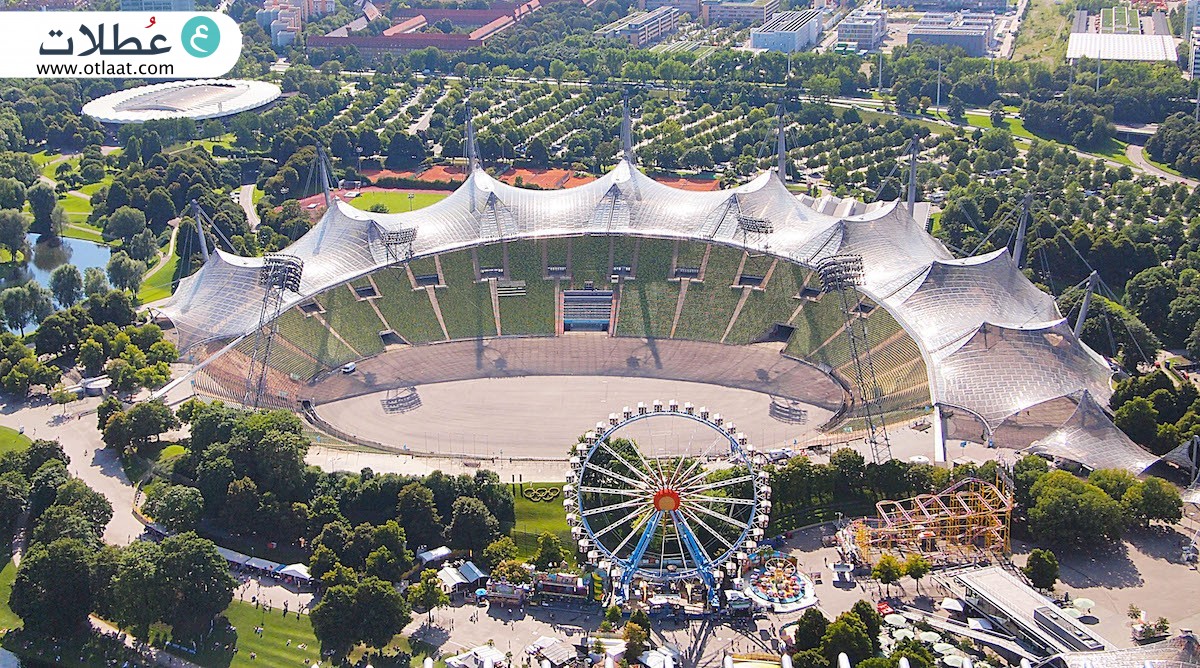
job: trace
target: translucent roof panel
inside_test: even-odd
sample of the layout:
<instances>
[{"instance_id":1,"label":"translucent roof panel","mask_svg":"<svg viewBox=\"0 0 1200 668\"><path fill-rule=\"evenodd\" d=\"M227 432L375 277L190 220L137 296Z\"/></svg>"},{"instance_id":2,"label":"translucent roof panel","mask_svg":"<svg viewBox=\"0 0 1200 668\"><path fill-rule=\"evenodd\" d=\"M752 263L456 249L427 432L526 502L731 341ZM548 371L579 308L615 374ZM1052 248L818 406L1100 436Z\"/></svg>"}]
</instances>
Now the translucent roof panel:
<instances>
[{"instance_id":1,"label":"translucent roof panel","mask_svg":"<svg viewBox=\"0 0 1200 668\"><path fill-rule=\"evenodd\" d=\"M897 202L864 205L848 200L806 200L792 194L773 171L734 189L708 192L685 191L656 182L625 160L598 179L576 188L543 192L502 184L477 167L450 196L421 210L392 214L366 212L337 201L308 233L283 251L304 261L300 293L285 293L283 307L291 307L320 292L406 258L418 258L500 240L561 236L619 234L713 242L770 254L809 267L835 254L860 254L865 271L861 292L890 312L915 340L925 361L934 400L974 411L991 427L1018 410L1083 389L1107 399L1109 370L1104 360L1078 342L1059 318L1054 302L1023 277L1004 252L958 261ZM263 294L257 279L263 260L216 253L200 271L185 280L160 311L174 322L182 349L202 342L247 334L258 326ZM411 231L411 243L402 249L386 248L383 235Z\"/></svg>"},{"instance_id":2,"label":"translucent roof panel","mask_svg":"<svg viewBox=\"0 0 1200 668\"><path fill-rule=\"evenodd\" d=\"M1135 443L1110 421L1106 413L1089 392L1084 391L1072 397L1078 402L1075 412L1064 424L1044 438L1037 440L1026 449L1027 453L1046 455L1075 462L1090 469L1113 468L1124 469L1139 475L1157 462L1158 458Z\"/></svg>"},{"instance_id":3,"label":"translucent roof panel","mask_svg":"<svg viewBox=\"0 0 1200 668\"><path fill-rule=\"evenodd\" d=\"M258 284L258 276L263 263L262 258L242 258L217 250L196 273L183 279L172 296L161 308L162 312L170 317L176 328L181 346L185 348L197 343L214 339L238 336L253 330L257 324L264 292Z\"/></svg>"},{"instance_id":4,"label":"translucent roof panel","mask_svg":"<svg viewBox=\"0 0 1200 668\"><path fill-rule=\"evenodd\" d=\"M973 331L986 321L1019 326L1033 322L1050 322L1061 317L1053 298L1040 290L1021 273L1005 249L987 255L956 260L937 260L916 274L884 300L901 312L931 355Z\"/></svg>"},{"instance_id":5,"label":"translucent roof panel","mask_svg":"<svg viewBox=\"0 0 1200 668\"><path fill-rule=\"evenodd\" d=\"M1065 320L1019 328L984 323L958 347L944 355L934 359L935 400L975 412L993 429L1007 417L1042 402L1086 389L1100 400L1107 401L1111 394L1109 380L1113 371L1076 338Z\"/></svg>"}]
</instances>

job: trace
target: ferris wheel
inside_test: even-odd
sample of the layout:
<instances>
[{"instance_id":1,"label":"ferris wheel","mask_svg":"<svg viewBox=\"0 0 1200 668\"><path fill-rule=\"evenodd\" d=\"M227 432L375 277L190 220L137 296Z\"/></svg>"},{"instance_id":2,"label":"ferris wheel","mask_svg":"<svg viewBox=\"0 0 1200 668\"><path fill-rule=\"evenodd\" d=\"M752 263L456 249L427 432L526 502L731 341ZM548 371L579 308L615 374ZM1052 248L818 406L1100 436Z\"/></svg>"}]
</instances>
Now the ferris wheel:
<instances>
[{"instance_id":1,"label":"ferris wheel","mask_svg":"<svg viewBox=\"0 0 1200 668\"><path fill-rule=\"evenodd\" d=\"M708 587L710 602L716 604L718 579L723 566L732 577L748 553L755 551L770 517L768 473L759 469L755 449L734 424L707 410L671 400L665 407L661 401L612 414L577 444L563 491L567 520L579 548L590 563L608 568L614 577L614 590L620 600L628 597L628 588L635 578L658 583L697 578ZM642 420L663 421L690 420L708 442L696 448L679 448L647 456L639 445L622 434L623 429ZM660 434L667 425L654 425Z\"/></svg>"}]
</instances>

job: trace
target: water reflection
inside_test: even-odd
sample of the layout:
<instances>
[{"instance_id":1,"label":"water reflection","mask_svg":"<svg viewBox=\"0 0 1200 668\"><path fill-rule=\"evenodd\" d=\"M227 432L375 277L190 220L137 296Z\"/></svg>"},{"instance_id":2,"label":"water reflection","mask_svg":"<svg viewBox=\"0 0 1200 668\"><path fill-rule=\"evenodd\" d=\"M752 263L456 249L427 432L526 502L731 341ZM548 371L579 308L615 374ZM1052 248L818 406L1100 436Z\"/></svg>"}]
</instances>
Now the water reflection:
<instances>
[{"instance_id":1,"label":"water reflection","mask_svg":"<svg viewBox=\"0 0 1200 668\"><path fill-rule=\"evenodd\" d=\"M29 234L26 239L31 252L26 254L27 262L0 265L0 281L4 287L23 283L31 279L48 287L50 275L54 269L68 263L73 264L82 272L89 267L98 267L105 270L111 253L107 246L85 240L51 237L43 235Z\"/></svg>"}]
</instances>

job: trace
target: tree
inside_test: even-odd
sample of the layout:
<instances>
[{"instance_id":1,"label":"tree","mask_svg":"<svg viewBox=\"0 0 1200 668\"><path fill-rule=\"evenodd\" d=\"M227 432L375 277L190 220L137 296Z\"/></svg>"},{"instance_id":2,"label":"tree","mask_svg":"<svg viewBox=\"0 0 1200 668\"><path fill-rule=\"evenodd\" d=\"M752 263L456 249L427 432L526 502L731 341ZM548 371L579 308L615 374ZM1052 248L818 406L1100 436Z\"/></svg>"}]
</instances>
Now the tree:
<instances>
[{"instance_id":1,"label":"tree","mask_svg":"<svg viewBox=\"0 0 1200 668\"><path fill-rule=\"evenodd\" d=\"M67 405L78 398L75 392L70 391L60 384L51 389L50 394L51 399L54 403L63 407L62 415L65 415Z\"/></svg>"},{"instance_id":2,"label":"tree","mask_svg":"<svg viewBox=\"0 0 1200 668\"><path fill-rule=\"evenodd\" d=\"M209 620L227 608L232 600L233 592L238 583L228 571L228 564L218 552L214 543L191 532L166 537L160 544L162 556L159 566L164 586L163 597L168 604L163 621L173 624L191 620Z\"/></svg>"},{"instance_id":3,"label":"tree","mask_svg":"<svg viewBox=\"0 0 1200 668\"><path fill-rule=\"evenodd\" d=\"M908 556L904 563L904 568L905 574L916 582L918 593L920 580L930 572L932 565L927 558L918 553L913 553Z\"/></svg>"},{"instance_id":4,"label":"tree","mask_svg":"<svg viewBox=\"0 0 1200 668\"><path fill-rule=\"evenodd\" d=\"M811 650L819 647L829 625L829 621L816 606L807 608L800 618L794 632L795 646L801 650Z\"/></svg>"},{"instance_id":5,"label":"tree","mask_svg":"<svg viewBox=\"0 0 1200 668\"><path fill-rule=\"evenodd\" d=\"M501 562L511 560L517 557L519 550L512 538L508 536L501 536L486 547L483 551L480 561L484 568L491 569Z\"/></svg>"},{"instance_id":6,"label":"tree","mask_svg":"<svg viewBox=\"0 0 1200 668\"><path fill-rule=\"evenodd\" d=\"M851 608L851 612L856 615L863 623L866 629L868 638L871 638L872 652L877 653L880 651L879 638L883 623L882 617L879 613L874 605L869 601L859 599Z\"/></svg>"},{"instance_id":7,"label":"tree","mask_svg":"<svg viewBox=\"0 0 1200 668\"><path fill-rule=\"evenodd\" d=\"M26 201L26 188L22 182L14 178L8 177L4 177L0 179L0 209L15 210L22 210Z\"/></svg>"},{"instance_id":8,"label":"tree","mask_svg":"<svg viewBox=\"0 0 1200 668\"><path fill-rule=\"evenodd\" d=\"M193 487L185 485L171 485L154 504L151 513L155 520L171 531L178 532L192 530L203 514L204 508L204 501L203 496L199 490Z\"/></svg>"},{"instance_id":9,"label":"tree","mask_svg":"<svg viewBox=\"0 0 1200 668\"><path fill-rule=\"evenodd\" d=\"M878 581L890 590L890 585L898 582L904 574L903 566L897 558L890 554L883 554L872 569L872 577Z\"/></svg>"},{"instance_id":10,"label":"tree","mask_svg":"<svg viewBox=\"0 0 1200 668\"><path fill-rule=\"evenodd\" d=\"M33 218L32 230L42 233L52 233L52 220L53 212L57 204L57 197L53 188L46 184L39 182L26 192Z\"/></svg>"},{"instance_id":11,"label":"tree","mask_svg":"<svg viewBox=\"0 0 1200 668\"><path fill-rule=\"evenodd\" d=\"M138 632L145 633L150 626L164 617L169 601L163 595L162 574L159 568L163 553L159 544L147 541L136 541L120 551L114 575L106 588L111 607L111 612L115 621Z\"/></svg>"},{"instance_id":12,"label":"tree","mask_svg":"<svg viewBox=\"0 0 1200 668\"><path fill-rule=\"evenodd\" d=\"M992 126L997 128L1005 126L1005 114L1002 101L996 100L989 105L989 119Z\"/></svg>"},{"instance_id":13,"label":"tree","mask_svg":"<svg viewBox=\"0 0 1200 668\"><path fill-rule=\"evenodd\" d=\"M3 290L0 294L0 304L3 308L4 319L10 329L18 329L23 336L25 328L32 318L32 307L29 292L25 286L15 286Z\"/></svg>"},{"instance_id":14,"label":"tree","mask_svg":"<svg viewBox=\"0 0 1200 668\"><path fill-rule=\"evenodd\" d=\"M13 584L10 600L10 608L23 619L26 629L50 636L69 636L85 622L92 608L93 597L88 562L89 550L80 540L61 539L44 546L40 544L32 545L22 561Z\"/></svg>"},{"instance_id":15,"label":"tree","mask_svg":"<svg viewBox=\"0 0 1200 668\"><path fill-rule=\"evenodd\" d=\"M541 570L547 570L554 564L562 565L566 555L561 542L557 535L551 532L547 531L541 534L538 539L538 548L532 562Z\"/></svg>"},{"instance_id":16,"label":"tree","mask_svg":"<svg viewBox=\"0 0 1200 668\"><path fill-rule=\"evenodd\" d=\"M532 575L529 569L521 562L514 560L508 560L498 564L493 568L490 576L492 580L507 582L511 584L526 584L532 582Z\"/></svg>"},{"instance_id":17,"label":"tree","mask_svg":"<svg viewBox=\"0 0 1200 668\"><path fill-rule=\"evenodd\" d=\"M431 489L418 482L412 482L401 489L397 498L397 508L398 520L408 539L414 545L432 547L442 536L444 529Z\"/></svg>"},{"instance_id":18,"label":"tree","mask_svg":"<svg viewBox=\"0 0 1200 668\"><path fill-rule=\"evenodd\" d=\"M391 583L372 577L367 577L360 582L355 592L355 611L360 632L360 640L370 647L381 648L389 644L392 640L411 620L410 609L399 593Z\"/></svg>"},{"instance_id":19,"label":"tree","mask_svg":"<svg viewBox=\"0 0 1200 668\"><path fill-rule=\"evenodd\" d=\"M1120 503L1114 500L1098 487L1080 480L1070 473L1062 470L1056 470L1042 476L1031 490L1035 503L1028 513L1030 528L1035 538L1042 542L1051 544L1086 545L1106 543L1120 539L1124 516Z\"/></svg>"},{"instance_id":20,"label":"tree","mask_svg":"<svg viewBox=\"0 0 1200 668\"><path fill-rule=\"evenodd\" d=\"M132 259L125 251L118 251L110 257L107 267L108 277L114 287L136 293L140 286L146 269L146 263Z\"/></svg>"},{"instance_id":21,"label":"tree","mask_svg":"<svg viewBox=\"0 0 1200 668\"><path fill-rule=\"evenodd\" d=\"M96 538L100 538L113 515L112 505L104 495L94 490L81 480L77 478L72 478L57 489L54 504L60 506L76 508L92 527Z\"/></svg>"},{"instance_id":22,"label":"tree","mask_svg":"<svg viewBox=\"0 0 1200 668\"><path fill-rule=\"evenodd\" d=\"M1132 440L1143 445L1149 445L1155 442L1157 434L1157 424L1158 414L1152 403L1146 397L1135 397L1117 409L1114 415L1114 423Z\"/></svg>"},{"instance_id":23,"label":"tree","mask_svg":"<svg viewBox=\"0 0 1200 668\"><path fill-rule=\"evenodd\" d=\"M526 147L526 157L535 167L546 167L549 163L549 152L544 140L539 135L530 140Z\"/></svg>"},{"instance_id":24,"label":"tree","mask_svg":"<svg viewBox=\"0 0 1200 668\"><path fill-rule=\"evenodd\" d=\"M427 613L427 621L432 623L432 613L435 608L449 606L449 597L443 590L436 571L432 569L424 569L421 574L419 582L409 587L408 592L408 605L415 610L424 609Z\"/></svg>"},{"instance_id":25,"label":"tree","mask_svg":"<svg viewBox=\"0 0 1200 668\"><path fill-rule=\"evenodd\" d=\"M838 616L828 627L822 639L820 650L830 665L837 665L839 654L845 653L850 661L851 665L855 665L872 655L872 645L865 626L861 619L853 612L847 612Z\"/></svg>"},{"instance_id":26,"label":"tree","mask_svg":"<svg viewBox=\"0 0 1200 668\"><path fill-rule=\"evenodd\" d=\"M50 288L55 300L63 308L68 308L82 299L83 293L83 279L78 269L73 264L65 264L54 269L50 277Z\"/></svg>"},{"instance_id":27,"label":"tree","mask_svg":"<svg viewBox=\"0 0 1200 668\"><path fill-rule=\"evenodd\" d=\"M122 206L114 211L104 222L103 235L107 241L118 239L129 240L146 229L146 215L141 211L129 206Z\"/></svg>"},{"instance_id":28,"label":"tree","mask_svg":"<svg viewBox=\"0 0 1200 668\"><path fill-rule=\"evenodd\" d=\"M450 525L446 531L447 538L452 546L469 550L473 553L481 550L494 539L499 529L498 521L480 500L472 497L462 497L455 500L452 507L452 517Z\"/></svg>"},{"instance_id":29,"label":"tree","mask_svg":"<svg viewBox=\"0 0 1200 668\"><path fill-rule=\"evenodd\" d=\"M1149 477L1145 480L1138 482L1127 489L1121 499L1121 504L1131 521L1142 526L1148 526L1151 522L1160 521L1169 524L1178 523L1182 518L1182 498L1177 488L1158 477Z\"/></svg>"},{"instance_id":30,"label":"tree","mask_svg":"<svg viewBox=\"0 0 1200 668\"><path fill-rule=\"evenodd\" d=\"M1022 571L1035 587L1045 590L1052 590L1059 577L1059 565L1056 557L1052 551L1044 549L1036 548L1031 551L1026 564Z\"/></svg>"},{"instance_id":31,"label":"tree","mask_svg":"<svg viewBox=\"0 0 1200 668\"><path fill-rule=\"evenodd\" d=\"M104 270L97 267L87 267L84 272L84 293L88 296L99 295L103 295L109 292L111 288L106 277Z\"/></svg>"},{"instance_id":32,"label":"tree","mask_svg":"<svg viewBox=\"0 0 1200 668\"><path fill-rule=\"evenodd\" d=\"M0 249L6 250L10 258L5 258L7 262L16 258L12 257L27 249L26 235L29 227L29 220L20 210L5 208L0 210Z\"/></svg>"},{"instance_id":33,"label":"tree","mask_svg":"<svg viewBox=\"0 0 1200 668\"><path fill-rule=\"evenodd\" d=\"M257 485L249 477L243 477L230 483L221 509L221 516L228 526L230 531L236 534L248 532L253 525L259 508L260 496Z\"/></svg>"},{"instance_id":34,"label":"tree","mask_svg":"<svg viewBox=\"0 0 1200 668\"><path fill-rule=\"evenodd\" d=\"M611 628L616 628L621 623L623 616L621 609L618 605L614 604L605 609L604 621L609 623Z\"/></svg>"},{"instance_id":35,"label":"tree","mask_svg":"<svg viewBox=\"0 0 1200 668\"><path fill-rule=\"evenodd\" d=\"M626 655L635 658L639 657L646 651L649 638L649 634L648 630L637 624L632 622L627 622L624 627L622 636L625 642L626 650Z\"/></svg>"},{"instance_id":36,"label":"tree","mask_svg":"<svg viewBox=\"0 0 1200 668\"><path fill-rule=\"evenodd\" d=\"M328 589L310 615L315 635L322 644L322 649L336 656L343 656L359 641L374 647L384 647L410 620L410 611L404 600L392 585L377 578L368 577L356 584L337 584Z\"/></svg>"}]
</instances>

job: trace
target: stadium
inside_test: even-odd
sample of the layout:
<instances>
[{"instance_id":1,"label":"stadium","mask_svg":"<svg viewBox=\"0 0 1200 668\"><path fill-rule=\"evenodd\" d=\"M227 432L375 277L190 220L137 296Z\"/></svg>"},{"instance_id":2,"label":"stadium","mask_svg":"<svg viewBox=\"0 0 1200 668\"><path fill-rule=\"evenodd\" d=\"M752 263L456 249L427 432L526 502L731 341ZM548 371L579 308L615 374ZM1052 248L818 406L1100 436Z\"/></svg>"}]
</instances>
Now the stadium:
<instances>
[{"instance_id":1,"label":"stadium","mask_svg":"<svg viewBox=\"0 0 1200 668\"><path fill-rule=\"evenodd\" d=\"M957 259L899 202L867 204L827 197L818 200L790 193L776 168L731 191L689 192L660 184L639 170L628 144L624 159L595 182L566 190L532 191L504 184L485 173L472 156L467 180L446 199L413 213L383 214L360 211L336 200L310 231L276 258L239 257L216 249L160 309L193 367L192 382L199 393L241 402L253 385L246 373L266 356L258 392L263 405L302 411L333 434L383 448L502 455L566 460L566 447L579 435L579 412L599 418L647 397L643 388L662 388L664 397L720 406L743 401L737 422L764 449L860 428L866 402L899 420L931 411L935 460L948 461L945 443L961 441L1042 453L1093 468L1119 466L1140 473L1159 460L1123 435L1106 415L1113 371L1108 361L1081 342L1053 299L1026 279L1007 250ZM858 257L863 268L851 310L822 288L822 261ZM875 378L874 389L856 387L854 343L844 333L851 322L865 325L865 349ZM283 260L294 262L296 275L274 304L263 277ZM447 449L443 438L457 430L460 447Z\"/></svg>"},{"instance_id":2,"label":"stadium","mask_svg":"<svg viewBox=\"0 0 1200 668\"><path fill-rule=\"evenodd\" d=\"M200 120L219 118L261 108L275 101L281 94L281 89L273 83L259 81L222 79L181 81L154 84L122 90L88 102L82 109L83 113L105 124L124 124L166 119L185 118Z\"/></svg>"}]
</instances>

